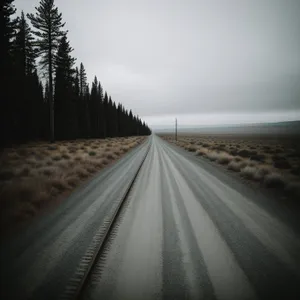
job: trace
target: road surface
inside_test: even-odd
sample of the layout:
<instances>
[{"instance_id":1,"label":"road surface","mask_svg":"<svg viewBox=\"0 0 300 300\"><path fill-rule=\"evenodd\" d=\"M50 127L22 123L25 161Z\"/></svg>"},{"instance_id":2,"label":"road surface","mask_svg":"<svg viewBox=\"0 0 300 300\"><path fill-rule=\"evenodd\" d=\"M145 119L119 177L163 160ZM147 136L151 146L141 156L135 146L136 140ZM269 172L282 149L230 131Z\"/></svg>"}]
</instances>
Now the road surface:
<instances>
[{"instance_id":1,"label":"road surface","mask_svg":"<svg viewBox=\"0 0 300 300\"><path fill-rule=\"evenodd\" d=\"M220 169L152 135L147 143L134 150L114 166L103 171L91 182L77 191L58 209L47 217L37 221L21 235L1 247L1 283L3 295L21 299L56 299L61 293L74 272L90 241L112 213L138 167L149 145L149 151L120 216L118 223L94 269L82 296L83 299L230 299L300 299L300 242L298 213L252 189Z\"/></svg>"}]
</instances>

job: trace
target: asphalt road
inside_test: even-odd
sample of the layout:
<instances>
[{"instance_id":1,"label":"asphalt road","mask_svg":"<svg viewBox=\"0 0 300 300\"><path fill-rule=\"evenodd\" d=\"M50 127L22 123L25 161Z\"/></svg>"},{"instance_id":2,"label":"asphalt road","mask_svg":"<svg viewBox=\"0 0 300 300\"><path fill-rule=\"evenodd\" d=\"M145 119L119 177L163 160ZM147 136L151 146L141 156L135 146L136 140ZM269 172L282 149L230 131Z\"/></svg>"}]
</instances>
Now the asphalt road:
<instances>
[{"instance_id":1,"label":"asphalt road","mask_svg":"<svg viewBox=\"0 0 300 300\"><path fill-rule=\"evenodd\" d=\"M152 135L147 143L130 153L114 166L103 171L91 182L77 191L55 211L35 222L19 236L1 246L1 294L12 299L56 299L74 272L84 252L95 234L113 211L139 165L150 142L150 149L112 236L101 258L97 263L83 295L83 299L231 299L300 299L300 254L299 213L253 189L220 169Z\"/></svg>"}]
</instances>

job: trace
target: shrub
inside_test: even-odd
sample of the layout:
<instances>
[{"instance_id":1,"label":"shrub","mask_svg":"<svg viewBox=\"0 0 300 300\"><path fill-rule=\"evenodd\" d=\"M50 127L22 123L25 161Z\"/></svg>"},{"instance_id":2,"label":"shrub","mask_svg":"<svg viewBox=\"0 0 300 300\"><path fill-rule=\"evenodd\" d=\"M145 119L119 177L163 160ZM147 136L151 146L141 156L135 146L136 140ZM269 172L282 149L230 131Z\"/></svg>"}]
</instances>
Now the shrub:
<instances>
[{"instance_id":1,"label":"shrub","mask_svg":"<svg viewBox=\"0 0 300 300\"><path fill-rule=\"evenodd\" d=\"M51 166L53 165L53 162L51 160L47 160L46 163L46 165Z\"/></svg>"},{"instance_id":2,"label":"shrub","mask_svg":"<svg viewBox=\"0 0 300 300\"><path fill-rule=\"evenodd\" d=\"M87 172L92 173L94 173L96 170L95 166L89 165L91 166L87 166L86 168Z\"/></svg>"},{"instance_id":3,"label":"shrub","mask_svg":"<svg viewBox=\"0 0 300 300\"><path fill-rule=\"evenodd\" d=\"M191 152L193 152L197 150L197 147L191 144L189 144L185 146L185 149Z\"/></svg>"},{"instance_id":4,"label":"shrub","mask_svg":"<svg viewBox=\"0 0 300 300\"><path fill-rule=\"evenodd\" d=\"M77 176L73 175L74 176L67 177L66 181L69 186L71 187L75 187L79 184L80 180Z\"/></svg>"},{"instance_id":5,"label":"shrub","mask_svg":"<svg viewBox=\"0 0 300 300\"><path fill-rule=\"evenodd\" d=\"M247 160L246 163L247 165L253 167L257 165L257 162L249 160Z\"/></svg>"},{"instance_id":6,"label":"shrub","mask_svg":"<svg viewBox=\"0 0 300 300\"><path fill-rule=\"evenodd\" d=\"M241 170L241 166L242 167L240 162L232 161L228 164L228 169L231 170L236 171L234 172L239 172Z\"/></svg>"},{"instance_id":7,"label":"shrub","mask_svg":"<svg viewBox=\"0 0 300 300\"><path fill-rule=\"evenodd\" d=\"M90 151L89 154L91 156L95 156L96 154L96 152L94 151Z\"/></svg>"},{"instance_id":8,"label":"shrub","mask_svg":"<svg viewBox=\"0 0 300 300\"><path fill-rule=\"evenodd\" d=\"M254 154L256 155L251 155L251 159L257 161L261 162L265 160L265 155L261 154Z\"/></svg>"},{"instance_id":9,"label":"shrub","mask_svg":"<svg viewBox=\"0 0 300 300\"><path fill-rule=\"evenodd\" d=\"M69 155L65 153L62 155L62 158L66 159L70 159L71 158L70 155Z\"/></svg>"},{"instance_id":10,"label":"shrub","mask_svg":"<svg viewBox=\"0 0 300 300\"><path fill-rule=\"evenodd\" d=\"M106 158L110 160L114 160L115 158L114 154L110 152L106 154Z\"/></svg>"},{"instance_id":11,"label":"shrub","mask_svg":"<svg viewBox=\"0 0 300 300\"><path fill-rule=\"evenodd\" d=\"M114 150L114 155L119 156L121 155L121 151L119 149L115 149L117 150Z\"/></svg>"},{"instance_id":12,"label":"shrub","mask_svg":"<svg viewBox=\"0 0 300 300\"><path fill-rule=\"evenodd\" d=\"M79 178L84 179L88 176L89 176L89 173L85 170L84 166L80 165L80 166L75 167L73 171L74 171L74 174L78 175Z\"/></svg>"},{"instance_id":13,"label":"shrub","mask_svg":"<svg viewBox=\"0 0 300 300\"><path fill-rule=\"evenodd\" d=\"M263 146L263 149L266 151L271 150L270 146Z\"/></svg>"},{"instance_id":14,"label":"shrub","mask_svg":"<svg viewBox=\"0 0 300 300\"><path fill-rule=\"evenodd\" d=\"M241 150L237 152L238 155L245 158L248 157L250 157L252 153L253 152L243 149L245 150Z\"/></svg>"},{"instance_id":15,"label":"shrub","mask_svg":"<svg viewBox=\"0 0 300 300\"><path fill-rule=\"evenodd\" d=\"M234 159L237 163L238 162L242 161L242 158L238 156L234 157Z\"/></svg>"},{"instance_id":16,"label":"shrub","mask_svg":"<svg viewBox=\"0 0 300 300\"><path fill-rule=\"evenodd\" d=\"M122 146L121 149L122 152L124 153L128 151L129 149L129 147L127 146Z\"/></svg>"},{"instance_id":17,"label":"shrub","mask_svg":"<svg viewBox=\"0 0 300 300\"><path fill-rule=\"evenodd\" d=\"M62 192L69 189L69 188L65 180L63 179L65 178L52 178L50 182L49 182L51 186L57 189L58 191Z\"/></svg>"},{"instance_id":18,"label":"shrub","mask_svg":"<svg viewBox=\"0 0 300 300\"><path fill-rule=\"evenodd\" d=\"M250 179L254 178L255 174L256 174L257 170L255 167L249 166L244 167L241 171L241 175L246 178L249 179Z\"/></svg>"},{"instance_id":19,"label":"shrub","mask_svg":"<svg viewBox=\"0 0 300 300\"><path fill-rule=\"evenodd\" d=\"M229 153L234 156L238 154L238 151L235 149L231 150L230 149Z\"/></svg>"},{"instance_id":20,"label":"shrub","mask_svg":"<svg viewBox=\"0 0 300 300\"><path fill-rule=\"evenodd\" d=\"M213 151L209 152L205 155L212 161L216 161L218 158L218 153Z\"/></svg>"},{"instance_id":21,"label":"shrub","mask_svg":"<svg viewBox=\"0 0 300 300\"><path fill-rule=\"evenodd\" d=\"M47 150L49 150L53 151L58 149L58 147L54 145L49 145L47 148Z\"/></svg>"},{"instance_id":22,"label":"shrub","mask_svg":"<svg viewBox=\"0 0 300 300\"><path fill-rule=\"evenodd\" d=\"M276 173L271 173L267 175L266 175L264 179L264 183L267 187L272 188L283 187L285 184L283 177L280 174Z\"/></svg>"},{"instance_id":23,"label":"shrub","mask_svg":"<svg viewBox=\"0 0 300 300\"><path fill-rule=\"evenodd\" d=\"M98 159L100 160L93 161L93 165L94 167L100 169L98 168L102 168L104 164L102 159Z\"/></svg>"},{"instance_id":24,"label":"shrub","mask_svg":"<svg viewBox=\"0 0 300 300\"><path fill-rule=\"evenodd\" d=\"M57 161L59 161L63 158L61 156L57 155L55 156L54 157L53 155L52 160Z\"/></svg>"},{"instance_id":25,"label":"shrub","mask_svg":"<svg viewBox=\"0 0 300 300\"><path fill-rule=\"evenodd\" d=\"M78 155L74 157L74 160L77 161L77 162L82 160L83 159L82 156Z\"/></svg>"},{"instance_id":26,"label":"shrub","mask_svg":"<svg viewBox=\"0 0 300 300\"><path fill-rule=\"evenodd\" d=\"M28 158L27 160L26 158L26 163L34 167L38 164L38 163L35 158Z\"/></svg>"},{"instance_id":27,"label":"shrub","mask_svg":"<svg viewBox=\"0 0 300 300\"><path fill-rule=\"evenodd\" d=\"M102 161L103 165L105 165L109 164L109 160L107 158L103 158Z\"/></svg>"},{"instance_id":28,"label":"shrub","mask_svg":"<svg viewBox=\"0 0 300 300\"><path fill-rule=\"evenodd\" d=\"M39 170L40 174L42 174L46 176L50 176L54 174L57 170L55 167L44 167L46 168L42 168Z\"/></svg>"},{"instance_id":29,"label":"shrub","mask_svg":"<svg viewBox=\"0 0 300 300\"><path fill-rule=\"evenodd\" d=\"M218 154L217 162L224 165L230 163L228 162L232 161L233 157L226 153L223 152Z\"/></svg>"},{"instance_id":30,"label":"shrub","mask_svg":"<svg viewBox=\"0 0 300 300\"><path fill-rule=\"evenodd\" d=\"M68 146L67 148L69 152L69 153L73 153L77 152L78 148L74 146Z\"/></svg>"},{"instance_id":31,"label":"shrub","mask_svg":"<svg viewBox=\"0 0 300 300\"><path fill-rule=\"evenodd\" d=\"M259 167L258 165L259 172L260 172L264 175L266 175L270 173L271 173L272 169L270 166L266 165L260 165Z\"/></svg>"}]
</instances>

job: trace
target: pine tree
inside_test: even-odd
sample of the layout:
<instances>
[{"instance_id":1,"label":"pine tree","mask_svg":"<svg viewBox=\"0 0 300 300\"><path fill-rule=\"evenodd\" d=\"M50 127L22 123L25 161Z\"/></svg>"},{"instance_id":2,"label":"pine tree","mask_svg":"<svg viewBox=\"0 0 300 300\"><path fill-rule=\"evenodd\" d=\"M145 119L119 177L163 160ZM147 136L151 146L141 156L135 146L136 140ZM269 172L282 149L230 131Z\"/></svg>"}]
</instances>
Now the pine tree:
<instances>
[{"instance_id":1,"label":"pine tree","mask_svg":"<svg viewBox=\"0 0 300 300\"><path fill-rule=\"evenodd\" d=\"M86 84L86 86L84 92L84 104L85 118L86 130L85 134L86 138L90 138L91 136L91 122L89 108L90 97L89 84Z\"/></svg>"},{"instance_id":2,"label":"pine tree","mask_svg":"<svg viewBox=\"0 0 300 300\"><path fill-rule=\"evenodd\" d=\"M105 139L108 135L109 130L108 125L108 96L106 91L104 96L103 103L103 118L102 122L103 130L103 136Z\"/></svg>"},{"instance_id":3,"label":"pine tree","mask_svg":"<svg viewBox=\"0 0 300 300\"><path fill-rule=\"evenodd\" d=\"M8 142L11 138L11 130L13 122L13 119L11 114L12 110L12 103L14 96L12 92L15 85L14 78L14 73L12 69L12 41L15 32L16 20L11 18L16 10L13 4L13 0L2 0L0 8L1 8L1 12L0 16L1 20L1 64L1 79L2 83L0 105L0 137L1 135L0 144L1 146Z\"/></svg>"},{"instance_id":4,"label":"pine tree","mask_svg":"<svg viewBox=\"0 0 300 300\"><path fill-rule=\"evenodd\" d=\"M79 70L77 66L75 70L74 83L74 100L76 108L76 114L78 127L77 132L77 137L82 137L84 136L83 129L84 119L82 111L82 104L80 92L80 81Z\"/></svg>"},{"instance_id":5,"label":"pine tree","mask_svg":"<svg viewBox=\"0 0 300 300\"><path fill-rule=\"evenodd\" d=\"M18 88L13 92L12 115L14 119L13 128L14 132L13 134L15 139L22 140L34 137L37 135L37 129L40 125L39 118L36 116L41 114L39 110L44 100L40 96L40 82L36 72L35 60L36 56L33 45L33 39L30 28L26 20L23 11L17 23L15 37L13 40L13 48L12 55L14 63L12 69L14 73L14 80Z\"/></svg>"},{"instance_id":6,"label":"pine tree","mask_svg":"<svg viewBox=\"0 0 300 300\"><path fill-rule=\"evenodd\" d=\"M80 64L79 75L80 92L80 96L83 97L86 90L87 81L87 77L85 69L82 63Z\"/></svg>"},{"instance_id":7,"label":"pine tree","mask_svg":"<svg viewBox=\"0 0 300 300\"><path fill-rule=\"evenodd\" d=\"M80 95L80 88L79 73L78 67L76 67L75 71L74 86L74 92L76 97L79 97Z\"/></svg>"},{"instance_id":8,"label":"pine tree","mask_svg":"<svg viewBox=\"0 0 300 300\"><path fill-rule=\"evenodd\" d=\"M97 94L98 84L98 80L96 76L95 75L92 85L90 101L89 110L90 108L91 127L91 131L92 137L96 138L98 134L97 129L99 115Z\"/></svg>"},{"instance_id":9,"label":"pine tree","mask_svg":"<svg viewBox=\"0 0 300 300\"><path fill-rule=\"evenodd\" d=\"M53 95L53 72L55 64L55 56L60 40L66 32L61 31L65 24L62 21L62 14L58 12L58 8L54 4L54 0L41 0L39 7L36 7L36 11L35 15L31 14L27 15L31 22L33 27L37 30L33 31L37 38L36 44L38 54L41 56L41 66L48 69L49 89L50 120L51 142L54 142L55 138L54 131L54 118Z\"/></svg>"},{"instance_id":10,"label":"pine tree","mask_svg":"<svg viewBox=\"0 0 300 300\"><path fill-rule=\"evenodd\" d=\"M98 113L98 120L97 129L98 135L99 137L103 137L104 135L102 128L102 121L104 117L103 102L103 89L100 82L98 82L97 95L97 99L98 109L97 107Z\"/></svg>"},{"instance_id":11,"label":"pine tree","mask_svg":"<svg viewBox=\"0 0 300 300\"><path fill-rule=\"evenodd\" d=\"M79 82L80 108L80 127L82 131L81 133L82 137L88 137L90 133L89 131L90 129L90 115L88 106L89 96L89 88L87 82L87 77L85 69L83 63L80 64L79 73Z\"/></svg>"},{"instance_id":12,"label":"pine tree","mask_svg":"<svg viewBox=\"0 0 300 300\"><path fill-rule=\"evenodd\" d=\"M13 4L14 0L2 0L1 3L1 53L1 67L3 68L7 67L7 63L9 62L10 58L9 58L12 48L12 39L14 35L16 23L18 21L15 19L12 20L11 17L16 11L16 10Z\"/></svg>"},{"instance_id":13,"label":"pine tree","mask_svg":"<svg viewBox=\"0 0 300 300\"><path fill-rule=\"evenodd\" d=\"M76 107L73 100L75 96L73 86L74 80L73 76L75 72L73 67L75 63L76 59L71 56L72 49L67 38L65 34L61 39L56 57L56 67L55 90L54 102L55 120L55 131L59 139L66 139L71 137L76 138L77 120Z\"/></svg>"},{"instance_id":14,"label":"pine tree","mask_svg":"<svg viewBox=\"0 0 300 300\"><path fill-rule=\"evenodd\" d=\"M14 41L14 56L15 62L20 71L24 76L28 75L32 75L36 68L35 63L37 56L36 52L34 49L33 42L34 38L33 38L31 30L25 18L23 11L22 11L20 19L18 19L18 23L16 28L17 30L16 37Z\"/></svg>"}]
</instances>

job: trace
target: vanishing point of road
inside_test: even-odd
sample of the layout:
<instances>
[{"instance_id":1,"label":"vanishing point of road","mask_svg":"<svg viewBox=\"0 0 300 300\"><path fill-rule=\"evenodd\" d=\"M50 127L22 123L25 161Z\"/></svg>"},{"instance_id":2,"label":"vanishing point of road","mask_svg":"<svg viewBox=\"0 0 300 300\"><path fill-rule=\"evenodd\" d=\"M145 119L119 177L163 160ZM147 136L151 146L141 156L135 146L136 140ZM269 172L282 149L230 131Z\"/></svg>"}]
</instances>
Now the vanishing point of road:
<instances>
[{"instance_id":1,"label":"vanishing point of road","mask_svg":"<svg viewBox=\"0 0 300 300\"><path fill-rule=\"evenodd\" d=\"M87 183L79 188L57 208L45 216L38 218L18 235L2 243L0 250L1 256L1 299L120 299L124 300L149 299L300 299L300 242L299 213L247 185L231 174L153 135L145 143L136 148L112 166L105 169Z\"/></svg>"}]
</instances>

